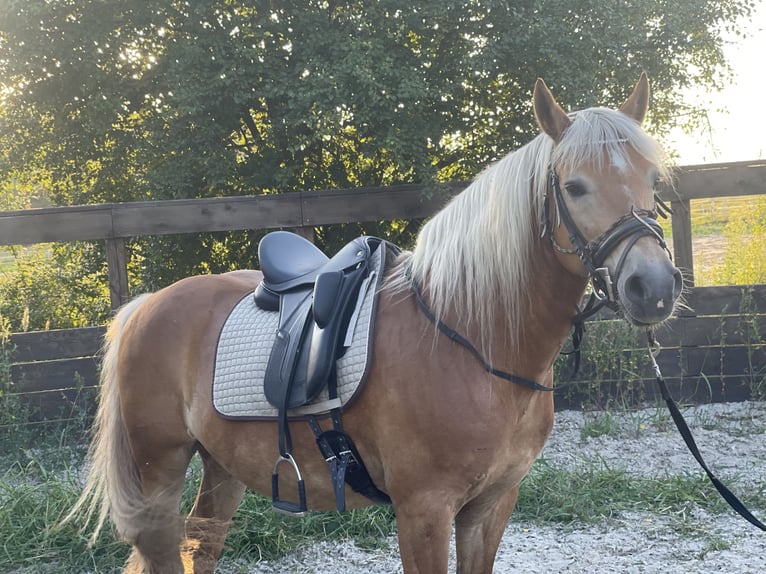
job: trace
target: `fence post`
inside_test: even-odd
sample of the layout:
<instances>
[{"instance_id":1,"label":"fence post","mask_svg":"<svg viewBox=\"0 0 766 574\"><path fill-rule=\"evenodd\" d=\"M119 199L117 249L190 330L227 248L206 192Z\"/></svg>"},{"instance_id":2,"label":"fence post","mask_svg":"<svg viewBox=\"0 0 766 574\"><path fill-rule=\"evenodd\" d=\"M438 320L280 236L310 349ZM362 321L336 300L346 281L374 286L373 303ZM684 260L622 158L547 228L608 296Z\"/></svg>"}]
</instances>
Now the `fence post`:
<instances>
[{"instance_id":1,"label":"fence post","mask_svg":"<svg viewBox=\"0 0 766 574\"><path fill-rule=\"evenodd\" d=\"M690 199L671 200L671 208L672 212L671 221L673 236L673 244L674 262L676 266L684 270L684 280L690 286L694 286L693 258L691 222Z\"/></svg>"},{"instance_id":2,"label":"fence post","mask_svg":"<svg viewBox=\"0 0 766 574\"><path fill-rule=\"evenodd\" d=\"M302 227L297 227L292 230L296 234L300 235L312 243L316 242L315 241L314 228L313 226L300 226Z\"/></svg>"},{"instance_id":3,"label":"fence post","mask_svg":"<svg viewBox=\"0 0 766 574\"><path fill-rule=\"evenodd\" d=\"M106 249L108 273L108 278L111 310L115 311L128 300L129 295L128 288L127 263L127 256L124 238L110 238L106 240Z\"/></svg>"}]
</instances>

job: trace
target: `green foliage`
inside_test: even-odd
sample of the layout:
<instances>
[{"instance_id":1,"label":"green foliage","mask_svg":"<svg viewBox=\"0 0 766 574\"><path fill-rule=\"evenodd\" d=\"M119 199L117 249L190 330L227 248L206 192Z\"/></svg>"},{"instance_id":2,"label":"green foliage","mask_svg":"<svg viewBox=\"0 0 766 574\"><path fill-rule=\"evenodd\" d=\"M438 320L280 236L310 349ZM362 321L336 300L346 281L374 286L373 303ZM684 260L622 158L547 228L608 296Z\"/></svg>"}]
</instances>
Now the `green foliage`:
<instances>
[{"instance_id":1,"label":"green foliage","mask_svg":"<svg viewBox=\"0 0 766 574\"><path fill-rule=\"evenodd\" d=\"M86 540L72 524L60 529L53 528L76 501L79 489L75 477L70 475L72 462L38 455L26 450L26 459L13 463L0 477L0 504L4 510L0 513L0 530L4 541L0 551L0 563L28 572L53 573L92 571L105 572L116 568L127 559L128 548L119 542L108 532L103 533L91 549L85 545Z\"/></svg>"},{"instance_id":2,"label":"green foliage","mask_svg":"<svg viewBox=\"0 0 766 574\"><path fill-rule=\"evenodd\" d=\"M694 504L702 507L719 513L728 508L704 475L649 478L632 476L622 469L611 468L603 464L589 466L571 471L555 468L543 459L539 459L522 483L515 516L518 520L527 520L535 522L594 523L624 511L650 511L684 516ZM760 507L765 503L762 494L753 493L747 504L755 504Z\"/></svg>"},{"instance_id":3,"label":"green foliage","mask_svg":"<svg viewBox=\"0 0 766 574\"><path fill-rule=\"evenodd\" d=\"M4 542L0 549L0 563L10 565L24 572L64 573L85 571L106 572L118 569L125 561L129 548L117 540L109 528L104 529L94 547L87 547L87 536L78 532L78 525L69 523L60 528L54 527L74 503L81 489L78 468L82 468L84 451L61 444L53 445L48 443L33 450L19 450L15 456L2 458L4 470L0 478L0 535ZM390 507L375 507L343 513L313 513L301 521L274 514L270 500L249 491L238 510L228 535L224 556L250 561L277 558L292 550L320 539L329 540L354 540L362 547L375 547L384 544L385 539L396 532L393 512ZM191 508L200 474L199 460L195 458L190 468L190 479L186 484L182 505L187 512Z\"/></svg>"},{"instance_id":4,"label":"green foliage","mask_svg":"<svg viewBox=\"0 0 766 574\"><path fill-rule=\"evenodd\" d=\"M72 243L68 244L38 245L24 248L18 247L12 248L16 264L0 271L0 318L5 321L13 332L47 329L78 327L102 323L109 317L109 297L104 254L97 245L89 243Z\"/></svg>"},{"instance_id":5,"label":"green foliage","mask_svg":"<svg viewBox=\"0 0 766 574\"><path fill-rule=\"evenodd\" d=\"M642 70L653 78L652 130L662 134L678 123L698 121L705 113L685 107L679 89L692 85L714 90L728 78L722 53L723 35L749 14L754 0L615 3L610 0L522 2L437 0L360 2L231 0L198 0L184 3L154 0L126 5L118 0L25 0L0 4L0 186L22 181L26 190L45 188L55 204L69 204L282 192L471 178L482 167L529 140L536 133L529 94L536 77L544 76L566 108L619 104ZM142 258L141 282L154 288L206 268L246 267L253 261L254 235L243 234L232 240L215 236L136 239L133 252ZM339 242L336 230L319 230L327 245ZM411 243L413 228L409 228L402 242Z\"/></svg>"},{"instance_id":6,"label":"green foliage","mask_svg":"<svg viewBox=\"0 0 766 574\"><path fill-rule=\"evenodd\" d=\"M580 370L575 379L570 380L571 360L568 355L560 355L554 366L554 376L557 386L565 389L564 396L567 400L579 402L584 408L605 409L640 403L644 398L642 378L648 366L649 361L646 347L639 343L640 333L622 319L594 320L586 323L586 333L581 346L581 363Z\"/></svg>"}]
</instances>

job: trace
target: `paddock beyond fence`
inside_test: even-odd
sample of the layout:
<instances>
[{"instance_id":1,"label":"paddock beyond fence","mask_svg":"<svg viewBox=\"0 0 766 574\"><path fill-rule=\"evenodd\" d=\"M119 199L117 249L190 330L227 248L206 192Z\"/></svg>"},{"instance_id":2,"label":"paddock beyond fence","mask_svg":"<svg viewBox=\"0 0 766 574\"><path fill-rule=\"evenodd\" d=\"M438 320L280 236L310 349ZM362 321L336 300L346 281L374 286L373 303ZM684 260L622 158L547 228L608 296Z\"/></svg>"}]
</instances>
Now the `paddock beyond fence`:
<instances>
[{"instance_id":1,"label":"paddock beyond fence","mask_svg":"<svg viewBox=\"0 0 766 574\"><path fill-rule=\"evenodd\" d=\"M106 240L111 304L114 309L129 298L125 239L134 236L250 229L291 228L310 236L313 226L341 223L421 218L433 214L466 184L452 183L436 188L412 185L383 188L317 191L289 194L78 206L23 210L0 214L0 245L8 245L85 240ZM766 388L766 285L707 287L693 289L688 302L693 311L684 313L661 328L658 336L666 347L659 359L664 374L677 397L694 402L764 398ZM97 380L98 358L104 327L13 334L10 349L12 394L33 405L47 418L68 418L74 409L91 408ZM690 200L694 199L766 194L766 161L760 161L683 167L676 171L674 186L661 189L661 197L672 205L673 254L677 265L693 272ZM609 397L630 376L636 399L654 399L651 371L628 373L619 366L616 372L600 373L585 397L579 385L556 394L559 407L579 407L588 396ZM626 353L644 352L636 341Z\"/></svg>"}]
</instances>

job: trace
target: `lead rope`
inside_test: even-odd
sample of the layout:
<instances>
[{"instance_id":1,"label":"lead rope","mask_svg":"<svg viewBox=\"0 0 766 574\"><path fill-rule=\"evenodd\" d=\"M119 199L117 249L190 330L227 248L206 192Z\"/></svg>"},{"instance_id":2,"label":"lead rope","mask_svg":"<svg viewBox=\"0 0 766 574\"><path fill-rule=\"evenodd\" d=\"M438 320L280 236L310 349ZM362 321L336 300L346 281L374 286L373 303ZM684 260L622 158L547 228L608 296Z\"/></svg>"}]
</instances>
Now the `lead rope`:
<instances>
[{"instance_id":1,"label":"lead rope","mask_svg":"<svg viewBox=\"0 0 766 574\"><path fill-rule=\"evenodd\" d=\"M656 356L662 349L651 331L647 329L647 338L649 354L661 395L666 403L677 428L691 453L697 461L719 493L738 514L762 531L766 531L766 526L754 516L734 494L714 475L705 462L698 448L689 428L682 415L675 401L670 395L668 388L656 360Z\"/></svg>"}]
</instances>

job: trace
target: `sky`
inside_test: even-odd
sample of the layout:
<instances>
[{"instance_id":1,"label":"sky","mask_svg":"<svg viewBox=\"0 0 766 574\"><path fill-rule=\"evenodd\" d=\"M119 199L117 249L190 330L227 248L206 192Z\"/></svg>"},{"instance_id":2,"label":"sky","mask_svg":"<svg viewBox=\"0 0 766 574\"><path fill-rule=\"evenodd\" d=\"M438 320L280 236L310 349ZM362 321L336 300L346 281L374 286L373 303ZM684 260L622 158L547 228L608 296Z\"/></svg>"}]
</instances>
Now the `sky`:
<instances>
[{"instance_id":1,"label":"sky","mask_svg":"<svg viewBox=\"0 0 766 574\"><path fill-rule=\"evenodd\" d=\"M749 32L749 38L736 40L726 46L725 53L733 69L733 81L720 92L706 94L702 93L690 94L690 102L700 102L708 111L711 131L699 131L689 135L678 132L673 133L667 147L678 152L678 165L686 165L766 159L766 108L763 103L766 98L766 77L763 73L766 62L766 2L761 2L755 9L751 21L743 24Z\"/></svg>"}]
</instances>

